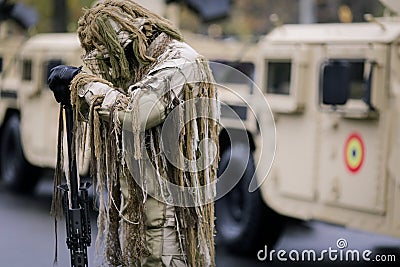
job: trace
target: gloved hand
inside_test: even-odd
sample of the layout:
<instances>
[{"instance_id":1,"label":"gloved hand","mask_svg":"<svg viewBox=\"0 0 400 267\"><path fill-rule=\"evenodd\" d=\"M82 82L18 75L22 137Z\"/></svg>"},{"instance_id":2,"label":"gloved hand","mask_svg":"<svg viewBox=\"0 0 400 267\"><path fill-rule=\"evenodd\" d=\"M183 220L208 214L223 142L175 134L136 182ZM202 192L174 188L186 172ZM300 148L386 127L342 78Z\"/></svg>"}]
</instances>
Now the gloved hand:
<instances>
[{"instance_id":1,"label":"gloved hand","mask_svg":"<svg viewBox=\"0 0 400 267\"><path fill-rule=\"evenodd\" d=\"M82 67L77 68L77 67L63 65L59 65L51 69L49 74L48 81L49 88L53 91L56 101L64 105L70 105L70 91L69 86L73 78L81 71Z\"/></svg>"}]
</instances>

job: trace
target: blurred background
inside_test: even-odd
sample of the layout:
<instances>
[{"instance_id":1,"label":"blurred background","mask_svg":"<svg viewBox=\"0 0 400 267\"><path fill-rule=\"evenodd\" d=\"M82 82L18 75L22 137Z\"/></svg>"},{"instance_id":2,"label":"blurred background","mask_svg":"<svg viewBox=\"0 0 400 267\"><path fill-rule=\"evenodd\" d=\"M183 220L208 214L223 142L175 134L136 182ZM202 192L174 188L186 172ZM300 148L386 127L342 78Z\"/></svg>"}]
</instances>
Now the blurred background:
<instances>
[{"instance_id":1,"label":"blurred background","mask_svg":"<svg viewBox=\"0 0 400 267\"><path fill-rule=\"evenodd\" d=\"M54 243L58 243L59 266L69 266L69 255L65 243L65 221L58 222L58 240L54 240L54 221L49 215L52 192L52 181L53 169L49 163L54 161L55 147L45 147L55 142L56 106L45 82L50 67L62 63L78 65L80 51L75 39L61 35L45 35L56 33L74 33L83 8L91 6L95 1L89 0L32 0L10 1L0 0L0 26L0 71L1 167L0 188L0 265L12 267L29 266L49 266L53 265ZM221 138L222 155L221 171L231 162L240 164L241 158L250 159L242 178L231 193L217 202L217 265L225 267L246 266L321 266L377 266L383 263L359 261L343 262L326 260L322 262L284 262L263 260L263 255L271 250L298 251L311 249L320 252L331 247L337 249L338 240L345 239L350 249L371 250L374 255L394 255L394 261L386 262L384 266L397 266L400 261L400 239L394 234L365 230L372 227L346 227L340 218L333 220L303 216L292 216L280 213L265 204L265 198L258 189L254 194L247 191L255 168L253 160L257 160L257 139L250 140L251 155L246 156L240 146L229 145ZM137 1L167 17L183 31L189 42L199 51L216 50L212 59L232 66L252 79L257 75L257 46L264 37L283 24L342 24L365 23L365 13L371 14L373 18L391 14L379 0L197 0ZM360 225L375 223L379 229L385 228L386 220L376 220L375 216L386 216L386 207L397 206L398 197L391 195L382 206L362 209L346 206L358 219ZM271 72L265 71L271 77L277 73L278 80L286 80L287 68L287 58L298 58L291 54L302 46L296 46L289 55L276 59L277 68ZM300 188L303 176L293 180L279 180L279 173L273 172L278 189L282 185L292 189L282 192L284 198ZM246 118L241 105L235 102L231 107L240 118ZM96 233L96 212L93 208L91 212L92 240ZM57 55L74 48L74 60L70 61ZM213 69L215 76L224 78L223 82L246 84L219 74L218 69ZM290 207L293 215L300 214L303 206L289 205L282 202L282 206ZM96 266L94 244L89 249L90 266ZM22 30L14 25L4 27L5 22L9 21L11 12ZM320 200L320 194L311 199L292 197L301 205L307 201ZM315 159L304 155L294 159L301 164ZM23 4L24 8L8 9L6 4ZM342 202L336 208L334 216L341 217ZM368 195L361 182L356 188ZM302 110L293 111L294 117L300 117ZM276 117L283 121L285 116L277 111ZM41 115L42 120L33 117L33 112ZM331 190L339 195L336 183ZM22 37L15 43L11 40L16 36ZM282 169L291 169L280 161ZM278 134L284 130L277 124ZM238 91L247 89L238 86ZM391 219L396 222L396 213ZM51 127L48 121L55 121ZM260 131L255 125L254 132ZM390 187L391 183L387 182L385 186ZM30 176L35 178L26 182ZM373 175L362 173L368 177Z\"/></svg>"},{"instance_id":2,"label":"blurred background","mask_svg":"<svg viewBox=\"0 0 400 267\"><path fill-rule=\"evenodd\" d=\"M213 17L214 16L206 17L213 12L199 10L199 7L190 3L195 1L173 0L168 2L175 2L180 3L179 20L179 24L181 29L193 32L207 34L209 25L216 25L221 28L221 34L224 36L234 36L238 38L246 38L266 34L273 28L273 24L269 21L269 16L274 13L279 15L284 23L319 23L340 22L339 14L339 10L348 7L351 11L353 15L351 20L346 22L360 22L364 21L363 14L370 13L376 16L381 16L384 10L383 5L377 0L280 0L243 0L221 1L207 1L203 3L211 3L209 9L213 9L217 6L227 6L225 10L221 9L219 16ZM21 0L20 2L35 8L37 10L39 18L36 31L41 32L66 31L74 31L77 26L77 21L81 13L82 7L89 7L95 0L56 0L52 1L48 0ZM217 21L204 23L203 17L210 18ZM225 3L228 2L229 6Z\"/></svg>"}]
</instances>

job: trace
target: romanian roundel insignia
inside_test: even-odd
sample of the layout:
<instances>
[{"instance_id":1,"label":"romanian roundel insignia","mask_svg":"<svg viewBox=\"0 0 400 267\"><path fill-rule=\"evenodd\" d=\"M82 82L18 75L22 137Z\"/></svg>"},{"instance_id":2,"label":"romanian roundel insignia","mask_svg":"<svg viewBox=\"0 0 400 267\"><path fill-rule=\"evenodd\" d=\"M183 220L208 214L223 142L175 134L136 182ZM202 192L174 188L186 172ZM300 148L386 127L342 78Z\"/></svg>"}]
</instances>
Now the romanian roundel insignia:
<instances>
[{"instance_id":1,"label":"romanian roundel insignia","mask_svg":"<svg viewBox=\"0 0 400 267\"><path fill-rule=\"evenodd\" d=\"M364 143L360 135L356 133L352 133L347 139L345 144L344 153L345 164L346 164L348 170L353 173L357 173L359 171L363 164L365 156L365 150Z\"/></svg>"}]
</instances>

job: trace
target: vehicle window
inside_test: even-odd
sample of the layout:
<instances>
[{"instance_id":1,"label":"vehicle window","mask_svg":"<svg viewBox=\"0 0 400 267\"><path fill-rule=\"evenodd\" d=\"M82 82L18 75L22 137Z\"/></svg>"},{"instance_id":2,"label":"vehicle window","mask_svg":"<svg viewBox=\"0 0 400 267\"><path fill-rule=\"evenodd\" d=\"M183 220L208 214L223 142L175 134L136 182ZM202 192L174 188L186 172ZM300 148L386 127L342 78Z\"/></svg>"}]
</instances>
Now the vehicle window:
<instances>
[{"instance_id":1,"label":"vehicle window","mask_svg":"<svg viewBox=\"0 0 400 267\"><path fill-rule=\"evenodd\" d=\"M0 74L3 70L3 57L0 56Z\"/></svg>"},{"instance_id":2,"label":"vehicle window","mask_svg":"<svg viewBox=\"0 0 400 267\"><path fill-rule=\"evenodd\" d=\"M44 78L45 84L48 84L48 79L50 72L52 68L59 65L63 65L64 64L63 60L59 59L50 59L44 63Z\"/></svg>"},{"instance_id":3,"label":"vehicle window","mask_svg":"<svg viewBox=\"0 0 400 267\"><path fill-rule=\"evenodd\" d=\"M373 67L375 63L367 61L364 59L331 59L328 61L323 63L322 68L322 81L321 86L323 86L320 91L324 94L325 98L324 99L328 97L329 102L335 99L340 94L345 98L337 104L343 104L350 99L364 101L367 105L371 105L370 101L372 80L373 76ZM327 67L332 68L339 75L327 75L323 69ZM332 101L331 105L336 101Z\"/></svg>"},{"instance_id":4,"label":"vehicle window","mask_svg":"<svg viewBox=\"0 0 400 267\"><path fill-rule=\"evenodd\" d=\"M270 94L289 95L290 93L291 66L291 60L281 60L277 61L269 60L266 63L266 69L267 75L265 76L267 80L266 83L267 89L266 87L266 92Z\"/></svg>"},{"instance_id":5,"label":"vehicle window","mask_svg":"<svg viewBox=\"0 0 400 267\"><path fill-rule=\"evenodd\" d=\"M22 80L27 81L31 81L32 79L32 60L28 59L24 59L22 62Z\"/></svg>"},{"instance_id":6,"label":"vehicle window","mask_svg":"<svg viewBox=\"0 0 400 267\"><path fill-rule=\"evenodd\" d=\"M248 84L250 87L252 83L251 81L254 79L254 74L255 68L254 64L250 62L215 61L213 61L220 64L215 64L211 63L210 65L214 78L217 83L225 83L244 84ZM238 75L237 70L245 75Z\"/></svg>"}]
</instances>

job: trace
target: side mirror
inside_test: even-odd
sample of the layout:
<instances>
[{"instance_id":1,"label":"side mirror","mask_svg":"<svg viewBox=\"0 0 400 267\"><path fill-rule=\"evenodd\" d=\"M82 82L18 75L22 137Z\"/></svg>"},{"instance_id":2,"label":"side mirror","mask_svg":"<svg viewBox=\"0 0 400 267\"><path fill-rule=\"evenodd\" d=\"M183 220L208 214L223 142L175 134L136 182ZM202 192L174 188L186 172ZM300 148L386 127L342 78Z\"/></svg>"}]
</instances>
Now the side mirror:
<instances>
[{"instance_id":1,"label":"side mirror","mask_svg":"<svg viewBox=\"0 0 400 267\"><path fill-rule=\"evenodd\" d=\"M349 96L351 75L350 74L350 65L348 62L338 61L327 62L322 68L321 94L320 96L322 104L327 105L342 105L346 104Z\"/></svg>"}]
</instances>

